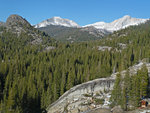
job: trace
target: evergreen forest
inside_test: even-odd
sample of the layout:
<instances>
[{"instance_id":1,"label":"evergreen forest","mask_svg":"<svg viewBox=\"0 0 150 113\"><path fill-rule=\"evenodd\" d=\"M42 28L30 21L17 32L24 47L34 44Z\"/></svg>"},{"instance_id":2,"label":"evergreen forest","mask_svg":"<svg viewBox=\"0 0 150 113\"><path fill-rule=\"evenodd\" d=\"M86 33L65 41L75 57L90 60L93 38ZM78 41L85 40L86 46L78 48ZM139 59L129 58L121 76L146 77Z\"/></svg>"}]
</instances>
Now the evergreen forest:
<instances>
[{"instance_id":1,"label":"evergreen forest","mask_svg":"<svg viewBox=\"0 0 150 113\"><path fill-rule=\"evenodd\" d=\"M34 38L26 33L21 33L19 36L16 34L6 30L2 27L0 28L0 32L3 31L0 35L0 113L39 113L46 112L46 107L55 101L68 90L74 86L94 79L99 78L109 77L112 73L121 71L129 68L129 67L138 63L144 59L148 62L150 62L150 20L146 23L138 26L133 26L113 33L99 40L93 41L78 42L72 43L55 41L43 33L43 42L40 44L33 44L27 43ZM123 109L127 109L127 102L130 102L135 107L139 106L141 97L145 97L149 95L148 86L148 70L144 67L138 71L137 75L130 76L128 71L123 79L118 73L111 100L112 102L112 106L121 105ZM106 49L104 52L98 49L99 46L106 46L111 47L111 50ZM55 47L55 49L45 50L46 45L47 46ZM124 48L119 44L124 44L125 46ZM117 96L122 95L124 96Z\"/></svg>"}]
</instances>

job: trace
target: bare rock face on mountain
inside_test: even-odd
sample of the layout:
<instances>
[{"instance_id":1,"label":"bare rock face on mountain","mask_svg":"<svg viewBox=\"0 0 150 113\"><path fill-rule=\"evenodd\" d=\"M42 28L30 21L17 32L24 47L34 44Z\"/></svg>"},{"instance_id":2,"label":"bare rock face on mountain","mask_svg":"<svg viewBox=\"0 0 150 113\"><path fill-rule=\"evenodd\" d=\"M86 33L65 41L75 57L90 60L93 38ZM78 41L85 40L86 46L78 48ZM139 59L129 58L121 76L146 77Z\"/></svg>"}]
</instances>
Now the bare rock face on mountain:
<instances>
[{"instance_id":1,"label":"bare rock face on mountain","mask_svg":"<svg viewBox=\"0 0 150 113\"><path fill-rule=\"evenodd\" d=\"M11 15L7 18L6 25L9 26L18 25L16 26L20 25L24 26L23 25L30 27L31 26L29 22L25 19L18 15Z\"/></svg>"},{"instance_id":2,"label":"bare rock face on mountain","mask_svg":"<svg viewBox=\"0 0 150 113\"><path fill-rule=\"evenodd\" d=\"M6 23L0 23L0 24L4 26L6 31L16 34L18 37L22 34L23 35L29 36L30 38L28 42L26 43L30 44L34 44L33 45L37 44L41 44L43 41L43 37L46 36L49 38L51 37L49 37L43 33L39 31L32 26L31 25L27 20L20 16L15 14L12 15L10 15L7 19ZM3 30L2 30L1 33L5 31Z\"/></svg>"},{"instance_id":3,"label":"bare rock face on mountain","mask_svg":"<svg viewBox=\"0 0 150 113\"><path fill-rule=\"evenodd\" d=\"M33 28L27 20L22 17L18 15L11 15L7 18L6 25L7 30L8 30L19 35L23 32L25 33L30 32L34 29Z\"/></svg>"}]
</instances>

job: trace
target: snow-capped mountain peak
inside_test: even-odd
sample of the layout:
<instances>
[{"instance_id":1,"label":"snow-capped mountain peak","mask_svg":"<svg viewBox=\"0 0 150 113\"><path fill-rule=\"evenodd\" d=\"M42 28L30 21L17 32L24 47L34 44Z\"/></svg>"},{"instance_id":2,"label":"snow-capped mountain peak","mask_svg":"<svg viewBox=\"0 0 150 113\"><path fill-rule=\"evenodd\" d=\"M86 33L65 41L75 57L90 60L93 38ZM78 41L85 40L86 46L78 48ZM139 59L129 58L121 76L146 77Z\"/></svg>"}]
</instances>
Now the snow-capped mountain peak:
<instances>
[{"instance_id":1,"label":"snow-capped mountain peak","mask_svg":"<svg viewBox=\"0 0 150 113\"><path fill-rule=\"evenodd\" d=\"M123 16L123 18L131 18L131 16L130 15L127 15Z\"/></svg>"},{"instance_id":2,"label":"snow-capped mountain peak","mask_svg":"<svg viewBox=\"0 0 150 113\"><path fill-rule=\"evenodd\" d=\"M135 25L138 25L147 21L149 19L144 19L134 18L130 17L132 16L126 15L121 18L114 21L110 23L101 22L97 22L93 24L90 24L82 27L92 26L98 29L104 29L111 32L126 28L127 27Z\"/></svg>"},{"instance_id":3,"label":"snow-capped mountain peak","mask_svg":"<svg viewBox=\"0 0 150 113\"><path fill-rule=\"evenodd\" d=\"M48 26L49 25L56 25L68 27L80 27L78 24L73 21L68 19L64 19L60 17L54 17L49 19L48 19L44 21L43 21L40 23L36 25L35 24L35 28L39 28Z\"/></svg>"}]
</instances>

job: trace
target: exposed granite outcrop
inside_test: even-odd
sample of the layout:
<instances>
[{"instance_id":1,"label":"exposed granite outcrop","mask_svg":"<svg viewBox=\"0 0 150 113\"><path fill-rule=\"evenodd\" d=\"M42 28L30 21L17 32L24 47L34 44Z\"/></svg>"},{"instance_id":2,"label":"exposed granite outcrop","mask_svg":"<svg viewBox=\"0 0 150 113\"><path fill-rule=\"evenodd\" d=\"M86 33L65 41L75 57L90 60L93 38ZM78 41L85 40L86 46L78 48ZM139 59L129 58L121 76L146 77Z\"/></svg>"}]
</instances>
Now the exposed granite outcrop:
<instances>
[{"instance_id":1,"label":"exposed granite outcrop","mask_svg":"<svg viewBox=\"0 0 150 113\"><path fill-rule=\"evenodd\" d=\"M30 27L31 27L30 23L25 19L18 15L13 14L15 15L11 15L7 18L6 25L9 26L16 25L16 26L20 25L24 25Z\"/></svg>"},{"instance_id":2,"label":"exposed granite outcrop","mask_svg":"<svg viewBox=\"0 0 150 113\"><path fill-rule=\"evenodd\" d=\"M74 87L69 90L63 95L55 102L49 106L47 110L48 112L49 113L54 113L58 111L63 112L65 107L66 106L68 105L66 104L72 103L76 101L82 100L83 97L84 99L84 94L95 94L99 92L100 91L104 92L104 90L112 90L113 88L114 83L115 79L116 78L110 77L108 78L102 78L87 82L80 85L78 85ZM75 107L82 103L82 102L77 103L79 104L74 105Z\"/></svg>"},{"instance_id":3,"label":"exposed granite outcrop","mask_svg":"<svg viewBox=\"0 0 150 113\"><path fill-rule=\"evenodd\" d=\"M43 32L41 32L36 29L24 18L18 15L15 14L11 15L7 18L7 19L6 23L0 22L0 28L1 26L6 28L4 29L7 31L18 35L18 38L21 34L26 35L28 35L30 38L30 42L28 42L29 44L36 45L41 44L43 41L43 37L46 36L41 33ZM0 33L2 34L4 31L3 29Z\"/></svg>"},{"instance_id":4,"label":"exposed granite outcrop","mask_svg":"<svg viewBox=\"0 0 150 113\"><path fill-rule=\"evenodd\" d=\"M116 76L118 73L119 72L113 74L109 77L107 78L101 78L84 83L76 86L72 88L65 93L55 102L49 106L48 107L47 109L48 113L61 113L66 111L67 108L67 113L78 113L88 111L92 109L101 108L109 108L109 101L110 95L114 85ZM144 64L146 65L148 69L149 75L150 77L150 63L146 63L140 62L140 63L129 68L129 72L132 74L136 74L137 72L143 65ZM94 99L104 99L104 103L101 105L96 105L94 101ZM126 71L127 70L123 71L122 70L121 74L124 75Z\"/></svg>"}]
</instances>

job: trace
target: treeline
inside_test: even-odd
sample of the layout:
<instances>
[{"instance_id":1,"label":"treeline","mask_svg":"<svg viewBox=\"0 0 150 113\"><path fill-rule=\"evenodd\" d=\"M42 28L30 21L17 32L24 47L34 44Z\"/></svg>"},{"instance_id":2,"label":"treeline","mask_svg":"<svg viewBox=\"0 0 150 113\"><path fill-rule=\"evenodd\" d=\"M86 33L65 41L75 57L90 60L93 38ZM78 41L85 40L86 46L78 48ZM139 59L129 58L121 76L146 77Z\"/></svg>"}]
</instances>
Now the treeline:
<instances>
[{"instance_id":1,"label":"treeline","mask_svg":"<svg viewBox=\"0 0 150 113\"><path fill-rule=\"evenodd\" d=\"M49 40L49 38L43 38L44 42L40 45L33 45L28 43L33 37L25 34L21 34L19 38L18 36L9 32L5 32L0 35L0 111L3 113L39 113L44 112L47 106L58 99L61 95L72 87L78 84L91 80L102 77L107 77L111 75L111 73L123 70L134 64L139 62L142 58L150 58L150 38L150 34L149 30L143 33L144 29L137 34L133 32L125 36L120 36L115 35L98 41L77 43L69 44L71 43L61 43L57 42L55 43ZM107 50L103 51L99 51L96 46L109 46L113 48L109 51ZM53 50L45 51L45 47L52 46L57 47ZM126 48L121 48L118 43L126 44ZM122 30L120 34L124 33Z\"/></svg>"}]
</instances>

